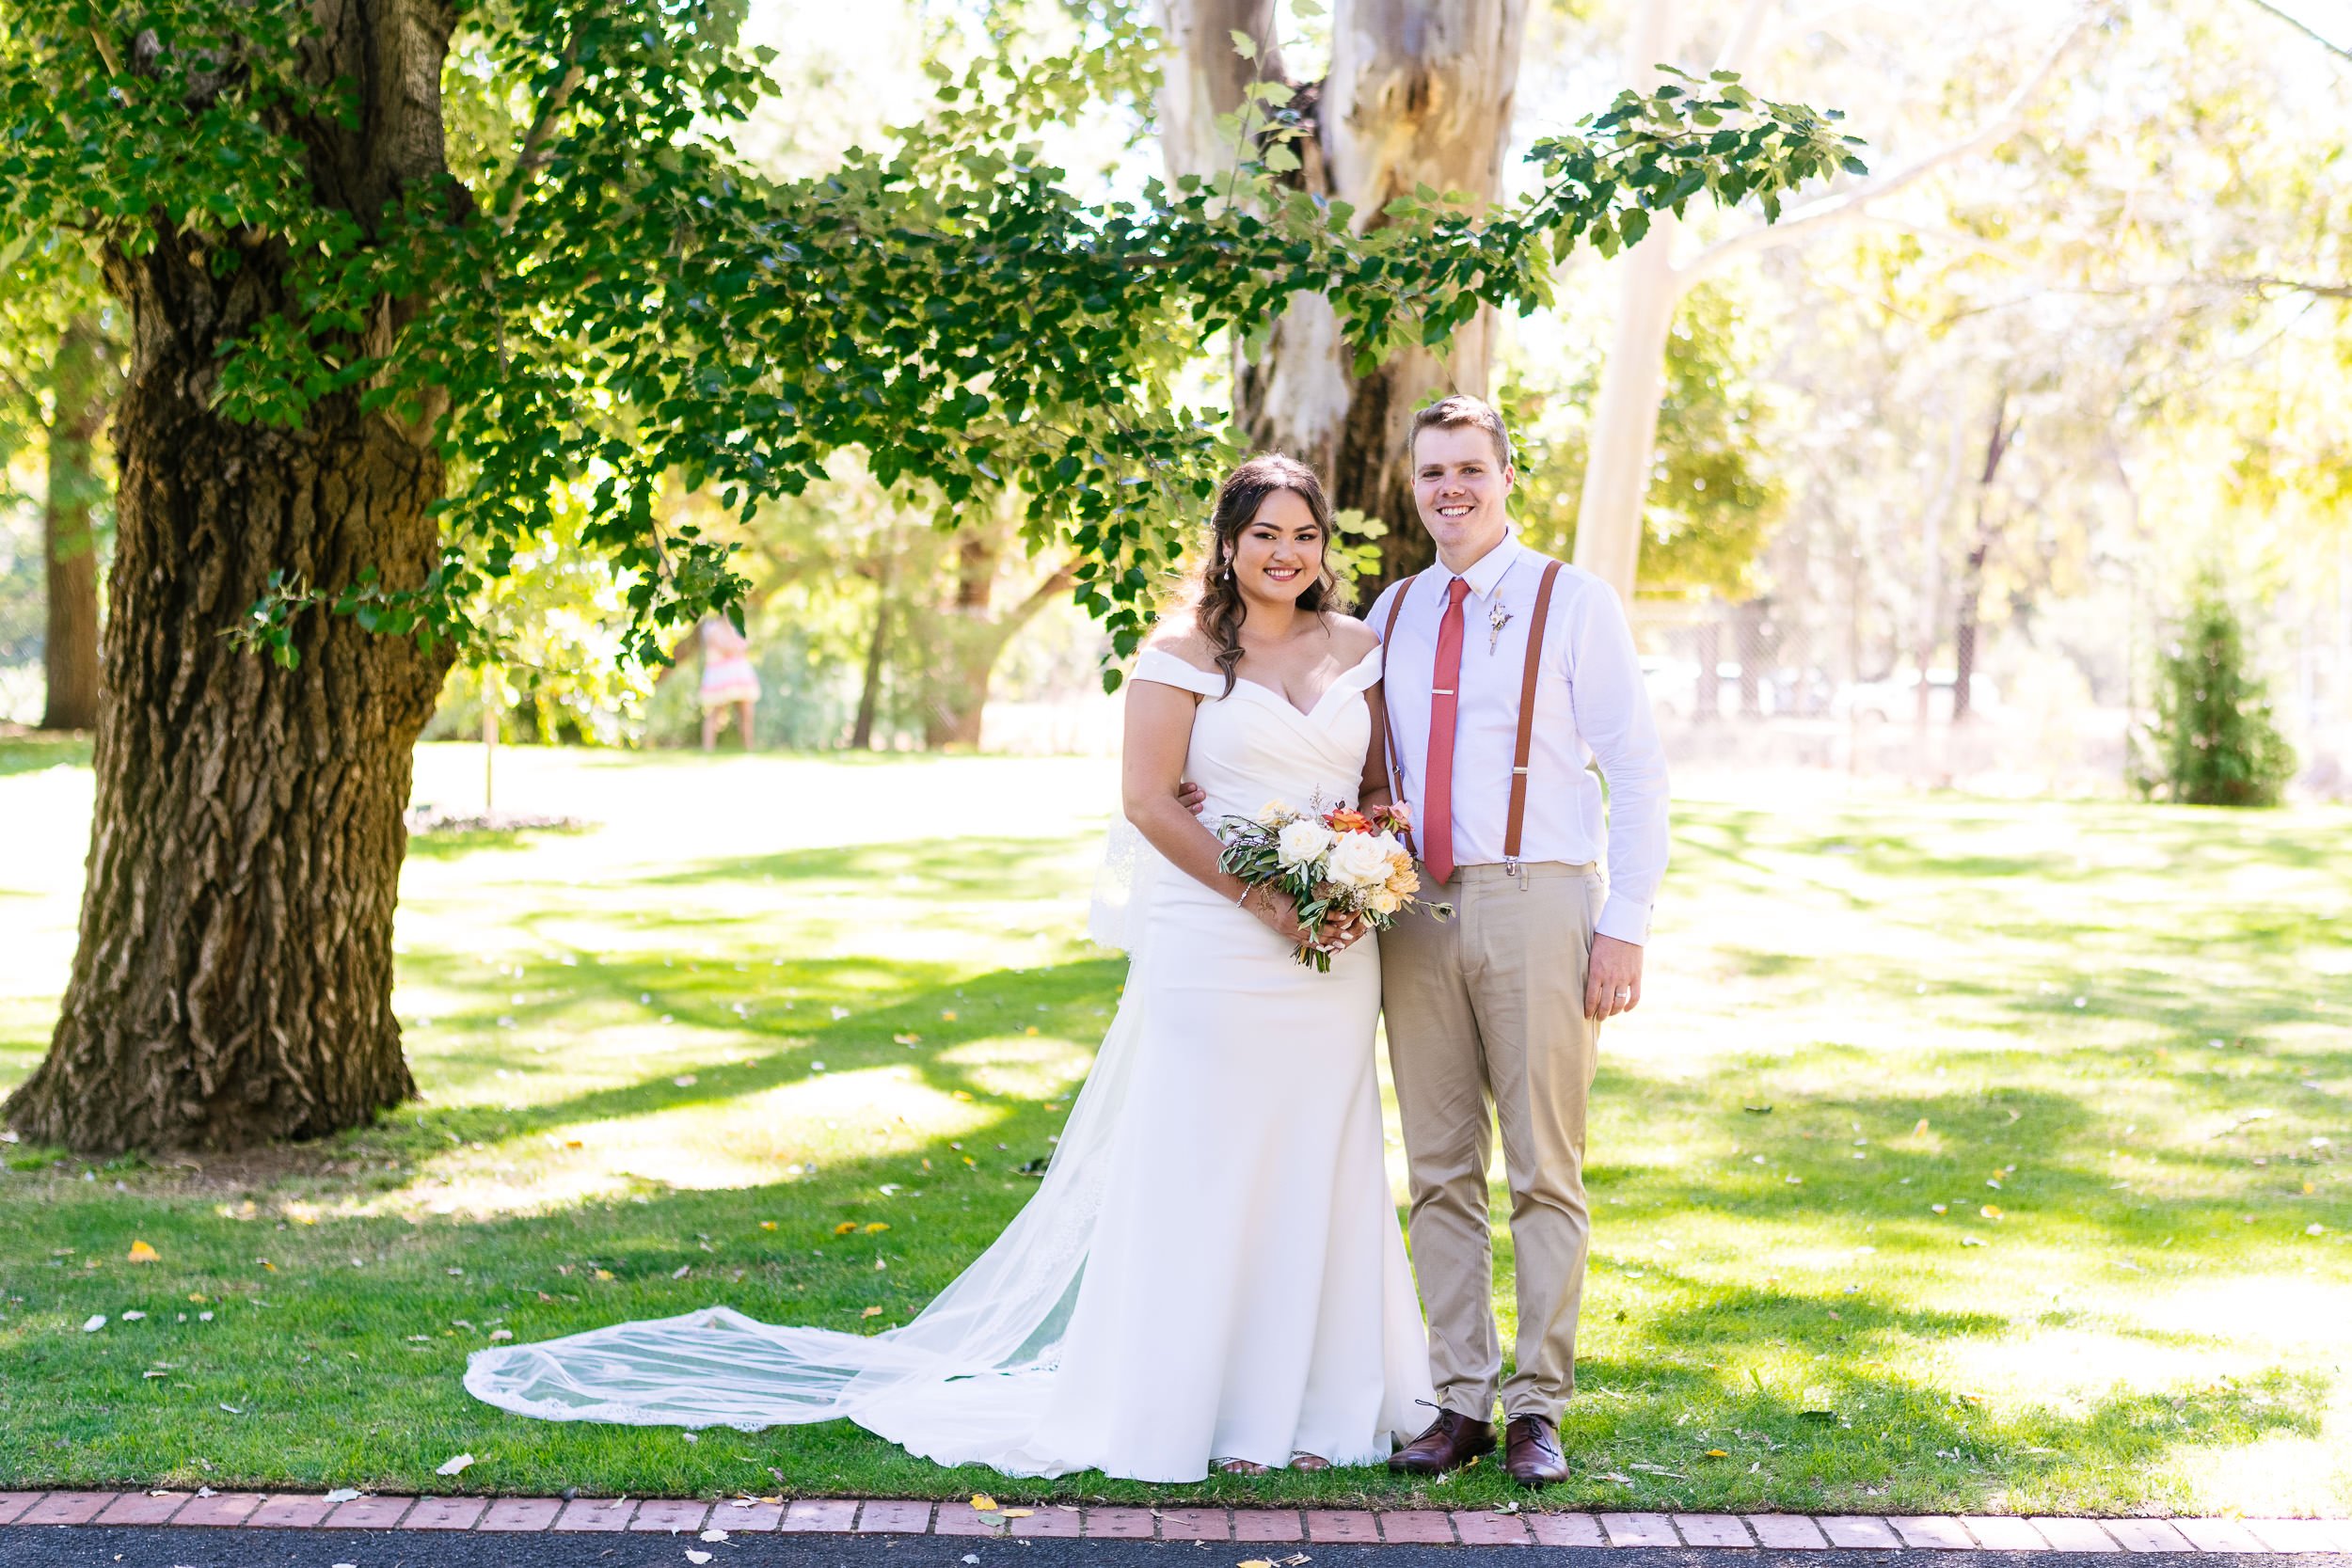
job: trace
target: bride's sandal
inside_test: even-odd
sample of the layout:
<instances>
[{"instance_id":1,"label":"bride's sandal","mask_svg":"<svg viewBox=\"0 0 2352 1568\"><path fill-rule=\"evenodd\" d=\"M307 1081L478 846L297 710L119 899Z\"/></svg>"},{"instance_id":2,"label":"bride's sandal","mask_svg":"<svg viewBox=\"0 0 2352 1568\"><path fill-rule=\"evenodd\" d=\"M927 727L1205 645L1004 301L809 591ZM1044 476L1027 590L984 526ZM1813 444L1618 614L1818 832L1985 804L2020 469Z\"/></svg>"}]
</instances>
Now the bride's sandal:
<instances>
[{"instance_id":1,"label":"bride's sandal","mask_svg":"<svg viewBox=\"0 0 2352 1568\"><path fill-rule=\"evenodd\" d=\"M1301 1450L1293 1453L1287 1467L1293 1471L1316 1472L1327 1470L1333 1467L1331 1462L1322 1456Z\"/></svg>"},{"instance_id":2,"label":"bride's sandal","mask_svg":"<svg viewBox=\"0 0 2352 1568\"><path fill-rule=\"evenodd\" d=\"M1211 1468L1218 1473L1240 1476L1263 1476L1268 1473L1268 1466L1255 1462L1234 1458L1214 1459L1211 1463Z\"/></svg>"}]
</instances>

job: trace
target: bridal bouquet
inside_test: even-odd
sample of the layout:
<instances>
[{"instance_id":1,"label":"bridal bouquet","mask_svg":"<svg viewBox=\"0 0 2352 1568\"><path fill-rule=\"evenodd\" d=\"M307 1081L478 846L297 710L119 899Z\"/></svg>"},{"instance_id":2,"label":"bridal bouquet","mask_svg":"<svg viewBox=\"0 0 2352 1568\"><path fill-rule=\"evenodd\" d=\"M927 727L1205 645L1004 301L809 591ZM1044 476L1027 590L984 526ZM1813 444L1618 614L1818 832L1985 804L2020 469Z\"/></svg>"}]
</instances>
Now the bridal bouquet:
<instances>
[{"instance_id":1,"label":"bridal bouquet","mask_svg":"<svg viewBox=\"0 0 2352 1568\"><path fill-rule=\"evenodd\" d=\"M1219 867L1253 885L1268 884L1292 899L1300 925L1313 932L1330 912L1360 916L1376 930L1387 930L1398 912L1416 900L1420 880L1411 858L1396 835L1409 825L1401 810L1377 806L1368 815L1347 807L1299 812L1278 800L1270 802L1253 816L1225 816L1216 831L1224 847ZM1297 960L1325 974L1330 969L1331 950L1311 937L1296 949ZM1431 906L1440 917L1452 914L1450 906Z\"/></svg>"}]
</instances>

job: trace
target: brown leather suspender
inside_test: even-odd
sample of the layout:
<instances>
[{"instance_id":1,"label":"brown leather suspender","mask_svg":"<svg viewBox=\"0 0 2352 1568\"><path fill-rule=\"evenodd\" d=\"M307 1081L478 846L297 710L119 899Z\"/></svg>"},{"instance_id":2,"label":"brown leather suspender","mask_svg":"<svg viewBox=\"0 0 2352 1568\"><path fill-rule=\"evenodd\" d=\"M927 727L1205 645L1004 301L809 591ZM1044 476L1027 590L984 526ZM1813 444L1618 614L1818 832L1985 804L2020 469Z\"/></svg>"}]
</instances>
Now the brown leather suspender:
<instances>
[{"instance_id":1,"label":"brown leather suspender","mask_svg":"<svg viewBox=\"0 0 2352 1568\"><path fill-rule=\"evenodd\" d=\"M1405 601L1422 574L1417 574L1401 584L1392 600L1381 640L1382 711L1382 767L1390 785L1392 803L1403 806L1400 776L1394 765L1394 727L1386 681L1387 657ZM1413 842L1409 827L1400 837L1409 852L1413 852Z\"/></svg>"},{"instance_id":2,"label":"brown leather suspender","mask_svg":"<svg viewBox=\"0 0 2352 1568\"><path fill-rule=\"evenodd\" d=\"M1520 693L1517 735L1504 845L1505 874L1517 877L1527 796L1535 701L1549 600L1562 563L1550 560L1543 572L1529 629Z\"/></svg>"},{"instance_id":3,"label":"brown leather suspender","mask_svg":"<svg viewBox=\"0 0 2352 1568\"><path fill-rule=\"evenodd\" d=\"M1504 851L1505 873L1517 878L1526 805L1536 694L1549 603L1562 562L1548 560L1542 575L1530 624L1521 684L1513 769L1509 792ZM1392 599L1381 641L1381 669L1383 683L1383 770L1389 780L1392 796L1402 802L1401 780L1395 766L1392 711L1388 707L1387 657L1406 599L1421 574L1406 580Z\"/></svg>"}]
</instances>

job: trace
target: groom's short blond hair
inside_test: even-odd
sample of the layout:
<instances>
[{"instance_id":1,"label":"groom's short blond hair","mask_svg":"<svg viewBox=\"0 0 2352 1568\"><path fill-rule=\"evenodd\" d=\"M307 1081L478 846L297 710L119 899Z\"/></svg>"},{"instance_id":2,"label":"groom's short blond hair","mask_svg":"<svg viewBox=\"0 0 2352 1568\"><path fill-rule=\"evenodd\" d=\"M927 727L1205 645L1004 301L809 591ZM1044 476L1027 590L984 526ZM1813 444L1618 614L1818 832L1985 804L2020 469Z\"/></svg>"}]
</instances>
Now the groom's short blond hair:
<instances>
[{"instance_id":1,"label":"groom's short blond hair","mask_svg":"<svg viewBox=\"0 0 2352 1568\"><path fill-rule=\"evenodd\" d=\"M1449 395L1415 412L1408 436L1408 459L1422 430L1432 427L1450 428L1475 427L1486 431L1503 468L1514 467L1511 440L1500 412L1482 399L1459 393Z\"/></svg>"}]
</instances>

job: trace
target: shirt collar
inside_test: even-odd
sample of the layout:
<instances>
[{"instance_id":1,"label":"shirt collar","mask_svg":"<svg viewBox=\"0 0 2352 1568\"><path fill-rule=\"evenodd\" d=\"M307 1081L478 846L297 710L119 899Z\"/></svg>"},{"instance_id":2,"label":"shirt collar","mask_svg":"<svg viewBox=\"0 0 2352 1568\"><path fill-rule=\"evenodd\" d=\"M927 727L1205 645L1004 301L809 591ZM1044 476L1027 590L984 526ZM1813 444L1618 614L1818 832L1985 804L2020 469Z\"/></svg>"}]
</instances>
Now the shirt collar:
<instances>
[{"instance_id":1,"label":"shirt collar","mask_svg":"<svg viewBox=\"0 0 2352 1568\"><path fill-rule=\"evenodd\" d=\"M1436 564L1438 587L1440 598L1448 592L1452 580L1458 576L1468 583L1472 595L1484 599L1490 596L1526 546L1520 545L1514 531L1507 531L1502 540L1464 573L1454 574L1440 562Z\"/></svg>"}]
</instances>

